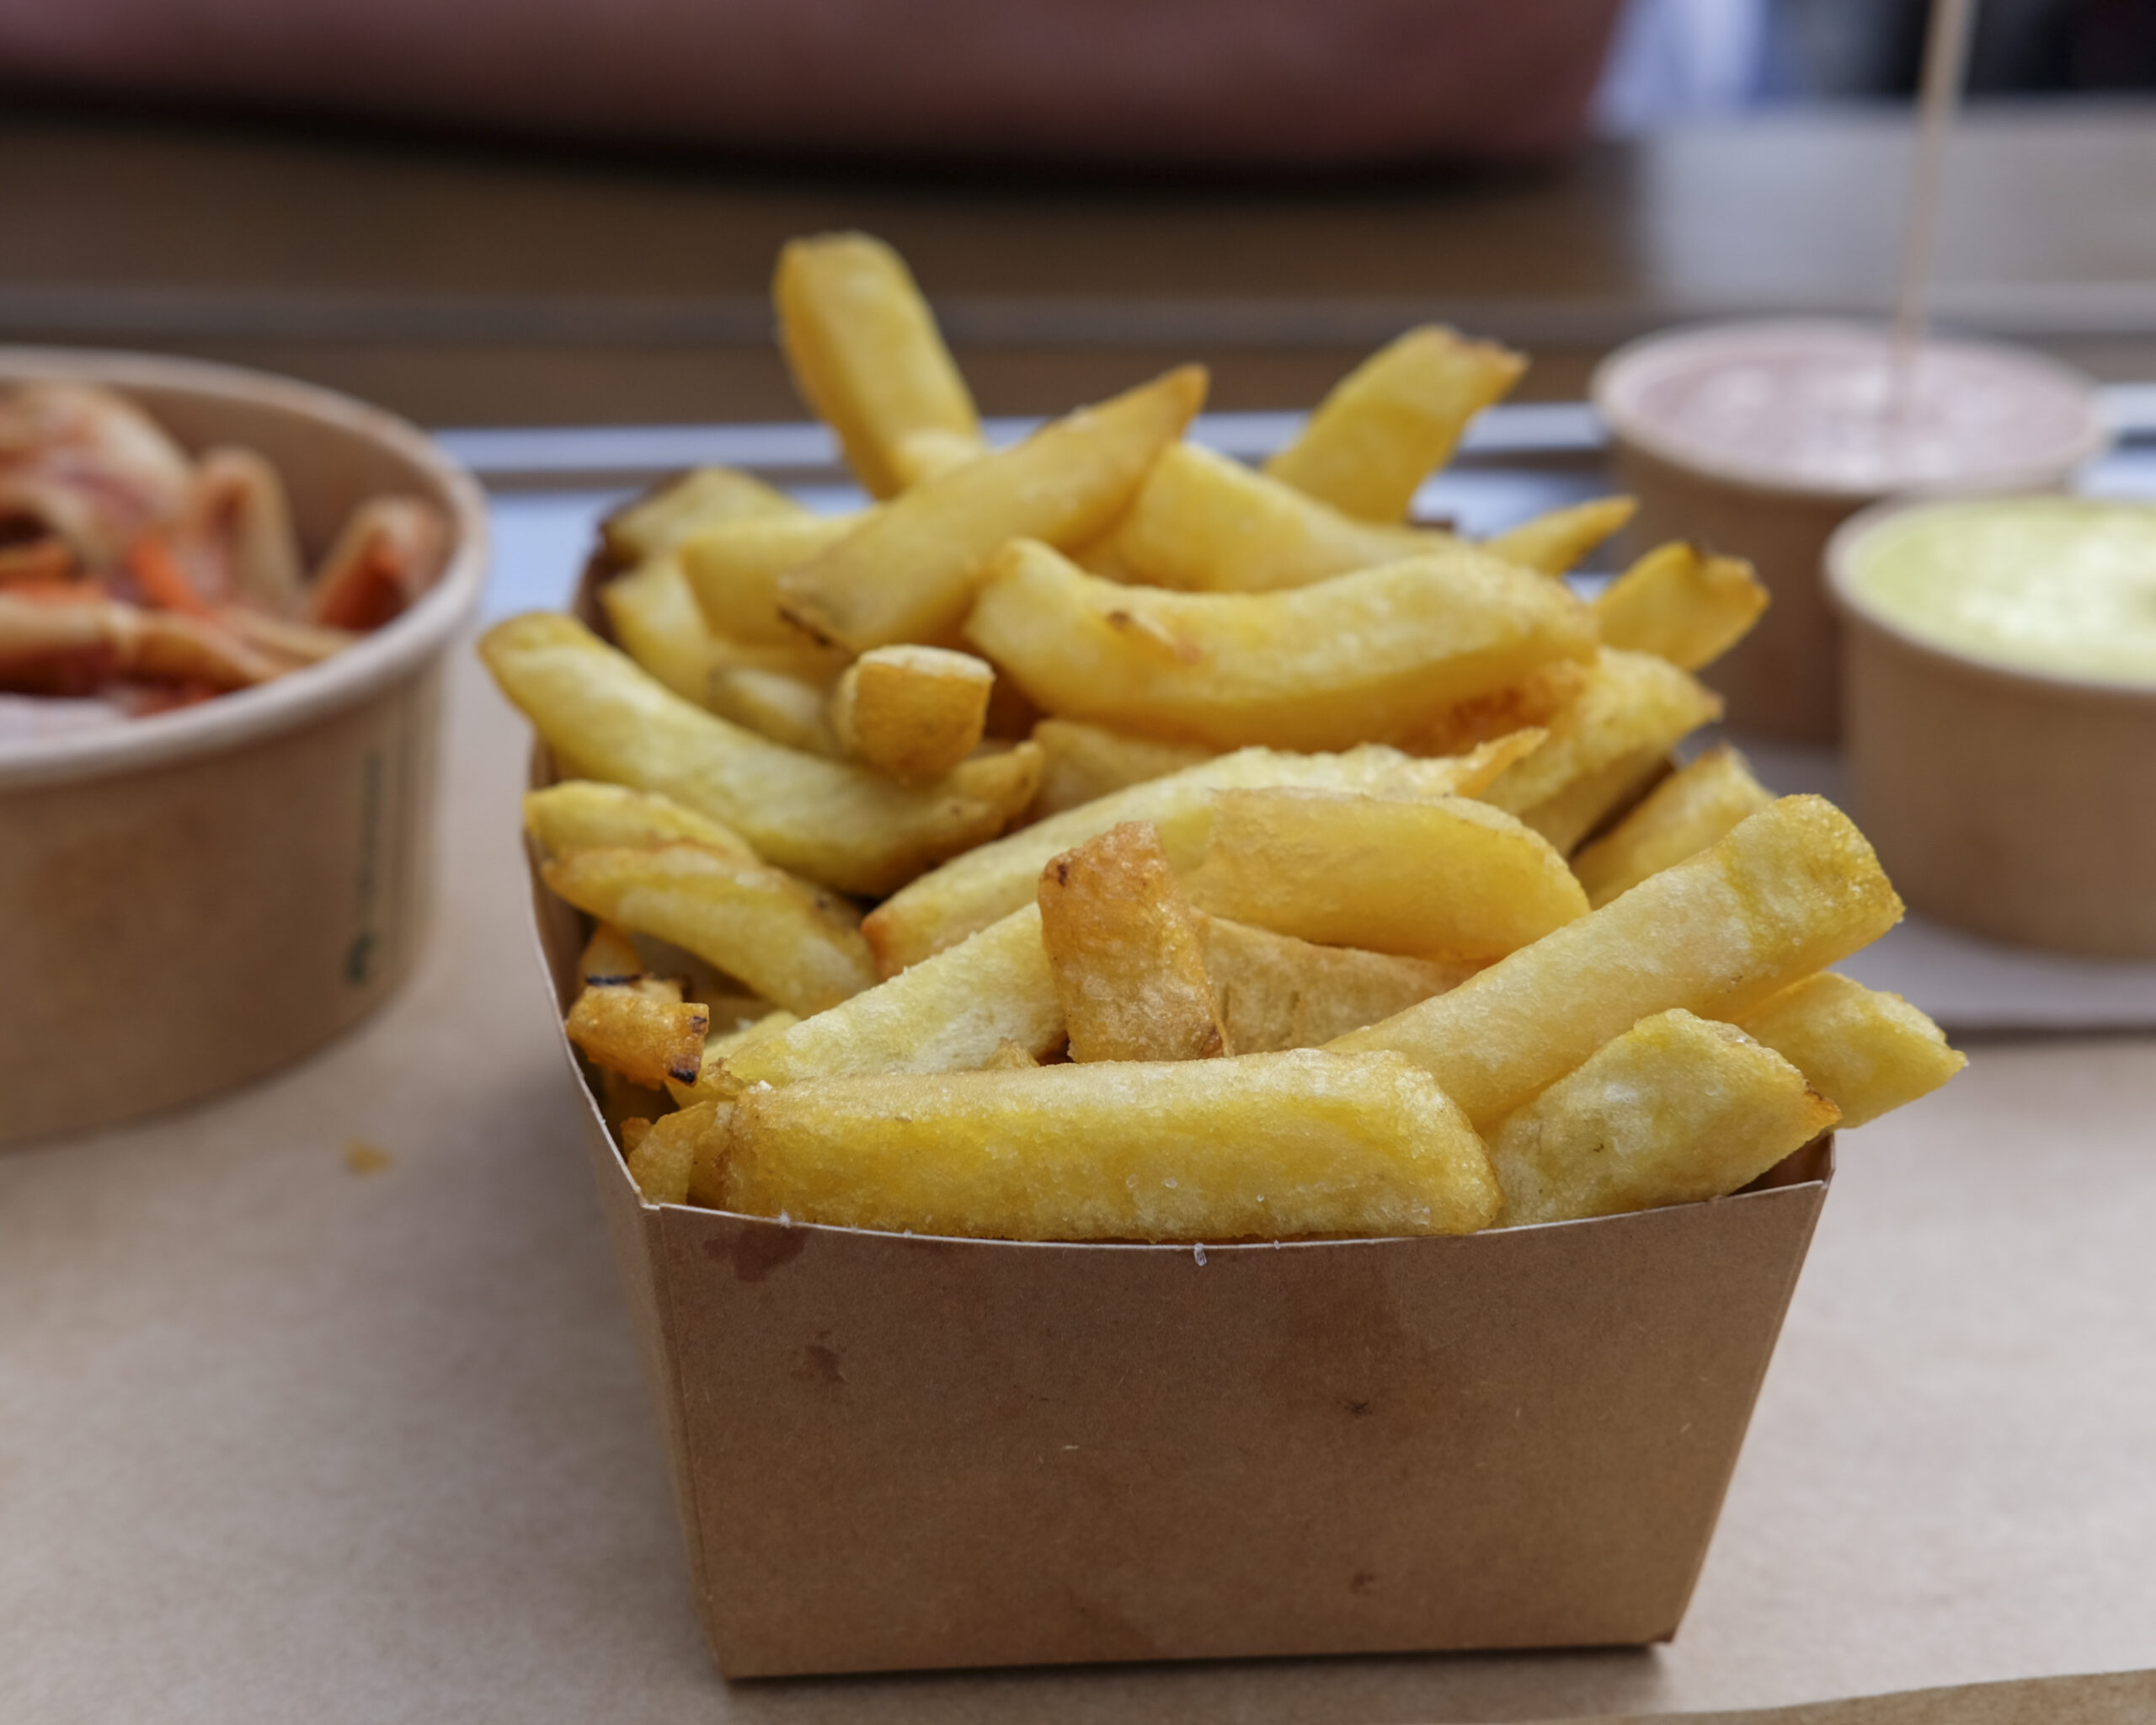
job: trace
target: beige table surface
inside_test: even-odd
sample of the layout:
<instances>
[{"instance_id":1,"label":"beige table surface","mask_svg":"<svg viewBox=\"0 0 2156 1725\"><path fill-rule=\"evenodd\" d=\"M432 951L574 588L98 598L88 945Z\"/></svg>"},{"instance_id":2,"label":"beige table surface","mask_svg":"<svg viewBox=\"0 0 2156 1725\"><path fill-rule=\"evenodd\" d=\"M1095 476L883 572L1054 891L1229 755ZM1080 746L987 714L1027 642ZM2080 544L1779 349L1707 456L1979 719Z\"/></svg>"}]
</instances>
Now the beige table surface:
<instances>
[{"instance_id":1,"label":"beige table surface","mask_svg":"<svg viewBox=\"0 0 2156 1725\"><path fill-rule=\"evenodd\" d=\"M889 1722L1011 1716L1052 1721L1464 1720L1774 1704L1956 1681L2156 1666L2156 1049L2145 1039L1981 1045L1963 1079L1924 1105L1851 1136L1694 1605L1678 1642L1662 1649L1528 1656L1409 1658L723 1685L705 1658L648 1408L529 940L511 807L524 746L520 724L468 670L455 688L446 880L434 949L414 982L382 1015L313 1062L239 1097L130 1130L0 1153L0 1720L690 1720ZM360 1172L347 1160L354 1139L387 1152L387 1167Z\"/></svg>"}]
</instances>

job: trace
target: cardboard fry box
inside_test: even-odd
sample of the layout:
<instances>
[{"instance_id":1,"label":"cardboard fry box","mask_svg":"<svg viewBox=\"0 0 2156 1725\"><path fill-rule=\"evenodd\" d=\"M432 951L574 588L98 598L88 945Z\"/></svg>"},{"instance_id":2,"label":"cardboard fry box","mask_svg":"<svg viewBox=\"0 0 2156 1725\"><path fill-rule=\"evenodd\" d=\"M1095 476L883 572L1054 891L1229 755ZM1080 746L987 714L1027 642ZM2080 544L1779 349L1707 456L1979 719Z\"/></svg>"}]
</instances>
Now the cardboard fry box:
<instances>
[{"instance_id":1,"label":"cardboard fry box","mask_svg":"<svg viewBox=\"0 0 2156 1725\"><path fill-rule=\"evenodd\" d=\"M1799 1151L1743 1195L1626 1216L1461 1236L1203 1247L1046 1244L894 1236L643 1203L586 1090L591 1162L663 1428L702 1622L718 1667L728 1678L936 1667L1649 1642L1673 1636L1693 1587L1832 1173L1831 1140ZM534 879L535 917L559 1006L574 1000L584 924Z\"/></svg>"}]
</instances>

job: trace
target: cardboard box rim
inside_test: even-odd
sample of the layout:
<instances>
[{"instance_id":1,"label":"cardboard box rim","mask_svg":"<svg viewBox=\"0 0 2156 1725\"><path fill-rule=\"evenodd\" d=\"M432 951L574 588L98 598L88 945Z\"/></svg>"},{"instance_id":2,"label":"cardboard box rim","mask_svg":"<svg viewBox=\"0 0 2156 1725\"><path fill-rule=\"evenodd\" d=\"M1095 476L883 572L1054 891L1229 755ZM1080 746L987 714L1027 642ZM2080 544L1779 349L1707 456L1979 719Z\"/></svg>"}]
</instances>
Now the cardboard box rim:
<instances>
[{"instance_id":1,"label":"cardboard box rim","mask_svg":"<svg viewBox=\"0 0 2156 1725\"><path fill-rule=\"evenodd\" d=\"M1691 1595L1833 1170L1831 1134L1732 1198L1610 1218L1449 1236L1212 1245L1014 1242L874 1233L644 1202L627 1174L574 1049L561 1038L581 1092L587 1151L661 1428L701 1618L715 1663L727 1678L1037 1664L1639 1644L1673 1637ZM547 891L528 853L536 946L558 1019L574 994L584 919ZM1097 1435L1114 1455L1105 1477L1076 1484L1053 1472L1038 1420ZM1146 1290L1166 1275L1194 1276L1195 1320L1162 1330ZM1318 1407L1310 1386L1343 1370L1362 1388ZM1211 1475L1230 1452L1247 1471L1225 1500ZM1205 1306L1209 1290L1247 1278L1247 1302ZM997 1369L1035 1385L1024 1407L1000 1393ZM578 594L577 612L598 626L594 568ZM1001 1297L955 1299L946 1284L979 1282ZM1359 1343L1369 1383L1339 1363ZM544 748L534 749L532 782L553 777ZM1304 1566L1339 1585L1283 1582ZM1497 1431L1507 1395L1522 1430ZM857 1403L840 1419L823 1404L834 1393ZM1394 1402L1417 1409L1414 1419L1383 1420Z\"/></svg>"}]
</instances>

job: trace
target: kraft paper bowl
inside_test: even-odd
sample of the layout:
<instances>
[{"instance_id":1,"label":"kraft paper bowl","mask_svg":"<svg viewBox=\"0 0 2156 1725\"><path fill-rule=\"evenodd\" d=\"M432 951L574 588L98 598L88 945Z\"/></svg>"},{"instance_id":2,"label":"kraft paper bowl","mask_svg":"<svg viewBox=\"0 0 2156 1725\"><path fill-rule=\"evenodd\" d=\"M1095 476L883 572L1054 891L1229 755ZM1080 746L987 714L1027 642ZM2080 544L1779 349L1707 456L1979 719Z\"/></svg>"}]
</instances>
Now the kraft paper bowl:
<instances>
[{"instance_id":1,"label":"kraft paper bowl","mask_svg":"<svg viewBox=\"0 0 2156 1725\"><path fill-rule=\"evenodd\" d=\"M1827 554L1828 583L1844 624L1844 737L1852 810L1908 905L1945 923L2008 943L2100 957L2156 959L2156 686L2107 683L2005 668L1924 643L1881 614L1854 581L1854 562L1866 537L1886 522L1951 505L1950 502L1879 505L1855 515L1832 537Z\"/></svg>"},{"instance_id":2,"label":"kraft paper bowl","mask_svg":"<svg viewBox=\"0 0 2156 1725\"><path fill-rule=\"evenodd\" d=\"M1844 521L1887 494L1882 488L1781 481L1736 462L1705 464L1679 448L1636 410L1634 397L1643 380L1672 360L1764 339L1847 340L1876 337L1876 329L1819 319L1714 324L1664 332L1628 344L1605 359L1595 373L1590 391L1609 431L1615 478L1640 504L1624 542L1633 553L1677 538L1750 559L1771 595L1771 606L1750 633L1702 676L1724 697L1726 721L1738 729L1790 740L1830 743L1840 734L1839 630L1823 586L1822 558L1828 540ZM2040 459L1957 479L1953 488L2009 491L2057 489L2106 445L2108 432L2093 385L2068 368L2039 355L1992 344L1959 342L1943 344L2000 359L2084 404L2079 425Z\"/></svg>"},{"instance_id":3,"label":"kraft paper bowl","mask_svg":"<svg viewBox=\"0 0 2156 1725\"><path fill-rule=\"evenodd\" d=\"M280 471L306 551L318 556L355 504L391 489L428 497L452 521L455 543L443 579L408 613L332 660L260 687L107 729L0 744L0 1143L103 1124L206 1097L273 1071L318 1048L384 1001L413 966L425 927L430 884L443 654L478 606L488 559L484 503L477 485L417 430L392 415L321 388L221 365L103 351L0 347L0 384L63 377L110 385L139 402L190 451L227 442L255 448Z\"/></svg>"}]
</instances>

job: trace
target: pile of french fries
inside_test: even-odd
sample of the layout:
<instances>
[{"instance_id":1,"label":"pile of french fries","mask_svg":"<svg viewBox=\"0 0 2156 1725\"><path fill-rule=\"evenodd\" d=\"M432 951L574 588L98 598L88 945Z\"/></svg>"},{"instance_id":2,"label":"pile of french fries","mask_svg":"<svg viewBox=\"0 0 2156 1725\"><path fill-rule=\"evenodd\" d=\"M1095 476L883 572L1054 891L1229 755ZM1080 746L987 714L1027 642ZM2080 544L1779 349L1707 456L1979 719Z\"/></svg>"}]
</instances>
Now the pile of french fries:
<instances>
[{"instance_id":1,"label":"pile of french fries","mask_svg":"<svg viewBox=\"0 0 2156 1725\"><path fill-rule=\"evenodd\" d=\"M648 1200L862 1228L1033 1240L1207 1241L1446 1233L1607 1215L1734 1193L1833 1126L1855 1126L1940 1086L1963 1064L1924 1014L1828 969L1892 927L1902 908L1861 834L1821 798L1770 797L1726 747L1674 766L1673 750L1720 709L1693 674L1743 634L1767 601L1746 563L1673 543L1644 556L1588 603L1562 577L1630 513L1623 498L1559 510L1480 543L1407 520L1416 490L1522 368L1517 355L1436 327L1411 331L1351 373L1262 471L1183 441L1207 379L1186 367L996 450L904 263L872 238L839 234L786 247L775 284L782 342L805 399L833 427L873 505L853 516L819 516L739 472L689 473L609 521L597 600L615 644L567 616L527 614L489 633L484 659L543 738L560 778L526 797L525 820L548 887L595 921L567 1033L593 1065L629 1168Z\"/></svg>"}]
</instances>

